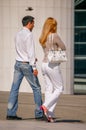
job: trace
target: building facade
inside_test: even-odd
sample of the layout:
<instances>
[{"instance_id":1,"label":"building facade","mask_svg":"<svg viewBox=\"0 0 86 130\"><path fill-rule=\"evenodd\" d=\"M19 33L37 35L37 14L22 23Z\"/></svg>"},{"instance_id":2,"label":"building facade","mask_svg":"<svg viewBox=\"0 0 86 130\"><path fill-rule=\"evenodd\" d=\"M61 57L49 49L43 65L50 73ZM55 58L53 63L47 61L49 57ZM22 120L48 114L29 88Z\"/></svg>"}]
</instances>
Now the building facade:
<instances>
[{"instance_id":1,"label":"building facade","mask_svg":"<svg viewBox=\"0 0 86 130\"><path fill-rule=\"evenodd\" d=\"M36 55L38 59L38 61L37 65L39 73L38 75L43 93L44 93L44 88L45 90L43 78L41 72L41 66L43 55L42 49L39 43L39 38L43 23L47 17L53 17L57 20L58 24L58 34L59 34L66 45L67 49L67 55L68 59L67 63L65 63L61 64L61 68L63 77L64 85L64 94L73 94L77 87L75 87L75 76L76 70L73 68L76 67L75 60L76 59L74 51L75 44L76 40L75 42L74 30L76 27L74 20L75 8L75 2L79 1L69 0L0 0L0 61L1 59L0 66L0 91L10 91L12 81L13 77L13 73L15 60L16 53L15 55L15 49L14 38L16 33L22 28L21 19L26 15L31 15L35 17L35 26L33 30L35 42ZM26 80L24 79L21 85L20 90L22 92L27 92L31 93L32 91Z\"/></svg>"},{"instance_id":2,"label":"building facade","mask_svg":"<svg viewBox=\"0 0 86 130\"><path fill-rule=\"evenodd\" d=\"M86 94L86 0L75 0L74 7L74 93L77 94Z\"/></svg>"}]
</instances>

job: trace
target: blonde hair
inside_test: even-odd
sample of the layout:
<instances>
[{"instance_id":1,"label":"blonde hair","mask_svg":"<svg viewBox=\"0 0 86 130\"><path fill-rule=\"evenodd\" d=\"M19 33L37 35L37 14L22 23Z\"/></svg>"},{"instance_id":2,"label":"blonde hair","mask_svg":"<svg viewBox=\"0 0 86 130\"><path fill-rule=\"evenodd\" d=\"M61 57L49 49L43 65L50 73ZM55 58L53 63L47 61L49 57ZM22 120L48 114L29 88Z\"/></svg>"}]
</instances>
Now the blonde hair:
<instances>
[{"instance_id":1,"label":"blonde hair","mask_svg":"<svg viewBox=\"0 0 86 130\"><path fill-rule=\"evenodd\" d=\"M45 43L49 34L51 33L55 33L57 30L57 22L54 18L50 17L48 18L47 18L43 26L42 32L40 37L39 40L40 44L44 47L46 46Z\"/></svg>"}]
</instances>

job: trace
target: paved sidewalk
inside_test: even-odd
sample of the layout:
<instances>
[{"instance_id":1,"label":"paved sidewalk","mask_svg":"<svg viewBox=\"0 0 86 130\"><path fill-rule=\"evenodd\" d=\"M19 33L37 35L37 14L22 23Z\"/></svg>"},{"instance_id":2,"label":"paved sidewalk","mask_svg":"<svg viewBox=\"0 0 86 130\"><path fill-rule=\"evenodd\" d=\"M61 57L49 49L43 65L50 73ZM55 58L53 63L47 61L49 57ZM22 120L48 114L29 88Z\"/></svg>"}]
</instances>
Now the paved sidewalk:
<instances>
[{"instance_id":1,"label":"paved sidewalk","mask_svg":"<svg viewBox=\"0 0 86 130\"><path fill-rule=\"evenodd\" d=\"M72 95L61 95L61 96L55 110L55 115L57 118L57 122L55 123L50 123L43 121L38 121L34 119L34 108L35 106L33 100L33 95L31 94L30 93L28 97L28 94L20 94L19 103L18 116L22 117L24 119L20 121L12 121L6 120L6 116L7 104L8 93L7 92L5 93L0 93L0 130L86 130L86 95L84 96L78 95L80 96Z\"/></svg>"},{"instance_id":2,"label":"paved sidewalk","mask_svg":"<svg viewBox=\"0 0 86 130\"><path fill-rule=\"evenodd\" d=\"M62 122L50 123L43 121L29 120L15 121L1 120L0 121L0 130L86 130L86 123L78 122L70 122L72 123L68 122Z\"/></svg>"}]
</instances>

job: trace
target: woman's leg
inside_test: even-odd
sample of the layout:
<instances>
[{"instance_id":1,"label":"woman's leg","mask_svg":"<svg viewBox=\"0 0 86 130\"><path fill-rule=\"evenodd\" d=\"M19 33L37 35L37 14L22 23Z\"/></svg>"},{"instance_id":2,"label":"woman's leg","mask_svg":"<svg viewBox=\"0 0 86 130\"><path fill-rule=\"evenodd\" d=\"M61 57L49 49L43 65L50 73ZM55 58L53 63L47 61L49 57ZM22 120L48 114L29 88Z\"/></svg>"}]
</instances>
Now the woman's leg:
<instances>
[{"instance_id":1,"label":"woman's leg","mask_svg":"<svg viewBox=\"0 0 86 130\"><path fill-rule=\"evenodd\" d=\"M49 66L47 63L46 66L46 74L47 76L46 81L50 83L48 84L52 84L53 88L53 92L52 92L50 97L48 99L44 104L49 110L54 104L55 107L58 99L58 98L62 91L63 85L62 80L61 73L59 69L59 66L57 65L53 65L52 63L52 66Z\"/></svg>"}]
</instances>

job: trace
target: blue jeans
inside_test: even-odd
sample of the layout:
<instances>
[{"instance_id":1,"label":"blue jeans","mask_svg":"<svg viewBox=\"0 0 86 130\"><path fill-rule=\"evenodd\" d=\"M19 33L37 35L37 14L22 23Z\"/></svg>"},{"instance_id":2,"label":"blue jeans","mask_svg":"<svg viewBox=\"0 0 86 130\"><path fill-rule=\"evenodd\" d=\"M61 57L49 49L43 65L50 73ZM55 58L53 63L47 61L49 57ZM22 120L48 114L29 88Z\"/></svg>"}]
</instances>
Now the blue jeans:
<instances>
[{"instance_id":1,"label":"blue jeans","mask_svg":"<svg viewBox=\"0 0 86 130\"><path fill-rule=\"evenodd\" d=\"M19 61L16 61L14 69L14 76L12 86L10 93L9 100L8 99L8 104L7 115L10 116L16 116L16 112L18 108L18 97L20 85L24 76L25 76L26 79L30 85L33 91L35 104L36 106L35 112L35 116L36 118L38 117L42 117L43 115L43 113L41 109L40 111L40 107L42 104L42 100L41 89L37 76L34 76L32 72L32 66L28 63L23 63Z\"/></svg>"}]
</instances>

